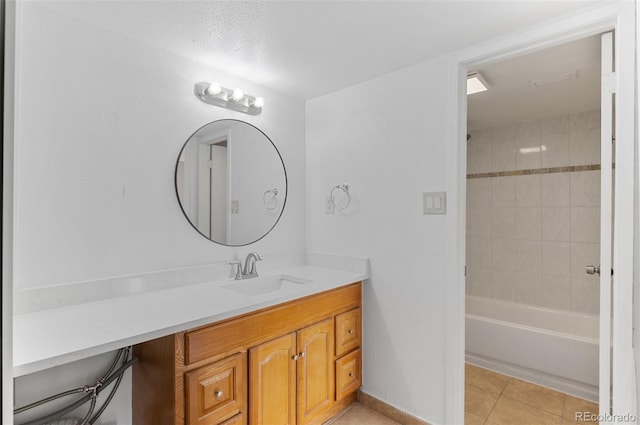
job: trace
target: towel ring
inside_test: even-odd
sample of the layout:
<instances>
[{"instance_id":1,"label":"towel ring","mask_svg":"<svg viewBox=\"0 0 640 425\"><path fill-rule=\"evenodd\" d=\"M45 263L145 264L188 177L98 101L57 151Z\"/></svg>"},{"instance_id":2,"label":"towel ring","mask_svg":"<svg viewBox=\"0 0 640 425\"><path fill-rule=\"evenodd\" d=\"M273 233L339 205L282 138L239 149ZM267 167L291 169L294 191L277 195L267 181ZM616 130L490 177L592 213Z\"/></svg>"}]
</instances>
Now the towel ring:
<instances>
[{"instance_id":1,"label":"towel ring","mask_svg":"<svg viewBox=\"0 0 640 425\"><path fill-rule=\"evenodd\" d=\"M274 211L277 207L277 198L278 190L277 188L273 188L264 192L263 197L263 202L267 210L272 211Z\"/></svg>"},{"instance_id":2,"label":"towel ring","mask_svg":"<svg viewBox=\"0 0 640 425\"><path fill-rule=\"evenodd\" d=\"M347 183L344 183L333 187L330 193L330 199L335 208L339 210L344 210L350 205L351 199L349 191L349 187ZM343 206L339 206L336 202L335 197L336 190L340 190L345 194L347 198L346 202Z\"/></svg>"}]
</instances>

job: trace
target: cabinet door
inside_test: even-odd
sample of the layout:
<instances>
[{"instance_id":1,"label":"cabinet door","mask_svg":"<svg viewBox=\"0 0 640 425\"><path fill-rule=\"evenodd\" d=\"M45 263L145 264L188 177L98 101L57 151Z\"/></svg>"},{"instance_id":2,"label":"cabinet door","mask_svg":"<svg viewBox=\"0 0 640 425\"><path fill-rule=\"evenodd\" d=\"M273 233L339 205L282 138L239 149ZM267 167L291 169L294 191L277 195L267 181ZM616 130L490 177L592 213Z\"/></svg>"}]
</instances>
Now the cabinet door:
<instances>
[{"instance_id":1,"label":"cabinet door","mask_svg":"<svg viewBox=\"0 0 640 425\"><path fill-rule=\"evenodd\" d=\"M185 373L187 425L214 425L243 411L246 405L246 353L241 353L217 362Z\"/></svg>"},{"instance_id":2,"label":"cabinet door","mask_svg":"<svg viewBox=\"0 0 640 425\"><path fill-rule=\"evenodd\" d=\"M250 349L249 360L250 379L249 384L249 397L250 401L249 422L252 425L295 425L296 421L295 415L296 411L296 334L292 333Z\"/></svg>"},{"instance_id":3,"label":"cabinet door","mask_svg":"<svg viewBox=\"0 0 640 425\"><path fill-rule=\"evenodd\" d=\"M333 359L334 345L334 329L333 318L331 318L297 331L298 357L298 425L304 425L312 422L328 410L333 405L334 383Z\"/></svg>"}]
</instances>

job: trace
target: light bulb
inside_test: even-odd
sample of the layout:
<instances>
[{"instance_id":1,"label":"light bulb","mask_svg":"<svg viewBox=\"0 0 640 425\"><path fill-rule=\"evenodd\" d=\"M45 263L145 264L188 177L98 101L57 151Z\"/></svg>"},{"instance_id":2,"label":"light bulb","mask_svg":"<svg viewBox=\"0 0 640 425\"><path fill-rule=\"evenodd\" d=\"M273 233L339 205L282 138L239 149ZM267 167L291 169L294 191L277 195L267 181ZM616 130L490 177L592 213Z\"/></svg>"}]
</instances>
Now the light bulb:
<instances>
[{"instance_id":1,"label":"light bulb","mask_svg":"<svg viewBox=\"0 0 640 425\"><path fill-rule=\"evenodd\" d=\"M222 88L220 84L216 82L212 82L214 83L210 83L209 87L207 89L207 93L211 95L216 95L220 93Z\"/></svg>"},{"instance_id":2,"label":"light bulb","mask_svg":"<svg viewBox=\"0 0 640 425\"><path fill-rule=\"evenodd\" d=\"M264 98L262 97L256 97L253 102L253 106L257 107L258 108L262 108L264 105Z\"/></svg>"},{"instance_id":3,"label":"light bulb","mask_svg":"<svg viewBox=\"0 0 640 425\"><path fill-rule=\"evenodd\" d=\"M242 89L238 88L236 88L235 90L234 88L232 95L232 99L237 102L241 100L244 96L244 93Z\"/></svg>"}]
</instances>

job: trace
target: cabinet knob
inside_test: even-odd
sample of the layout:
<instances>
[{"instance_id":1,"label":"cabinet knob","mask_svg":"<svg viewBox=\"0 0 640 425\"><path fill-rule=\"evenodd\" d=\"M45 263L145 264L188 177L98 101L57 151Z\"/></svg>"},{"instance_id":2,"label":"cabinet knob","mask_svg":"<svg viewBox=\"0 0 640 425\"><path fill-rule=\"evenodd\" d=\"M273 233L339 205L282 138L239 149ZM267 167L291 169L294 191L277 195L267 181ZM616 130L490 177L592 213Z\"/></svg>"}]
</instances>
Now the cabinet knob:
<instances>
[{"instance_id":1,"label":"cabinet knob","mask_svg":"<svg viewBox=\"0 0 640 425\"><path fill-rule=\"evenodd\" d=\"M305 352L300 352L299 355L299 357L304 357L305 356Z\"/></svg>"},{"instance_id":2,"label":"cabinet knob","mask_svg":"<svg viewBox=\"0 0 640 425\"><path fill-rule=\"evenodd\" d=\"M348 332L349 334L353 334L354 333L353 329L349 329Z\"/></svg>"},{"instance_id":3,"label":"cabinet knob","mask_svg":"<svg viewBox=\"0 0 640 425\"><path fill-rule=\"evenodd\" d=\"M296 361L298 360L298 355L293 355L292 358L295 362Z\"/></svg>"},{"instance_id":4,"label":"cabinet knob","mask_svg":"<svg viewBox=\"0 0 640 425\"><path fill-rule=\"evenodd\" d=\"M223 393L221 390L216 390L214 393L215 397L219 398L222 397Z\"/></svg>"},{"instance_id":5,"label":"cabinet knob","mask_svg":"<svg viewBox=\"0 0 640 425\"><path fill-rule=\"evenodd\" d=\"M352 373L351 371L348 375L349 377L353 377L354 375L353 371Z\"/></svg>"}]
</instances>

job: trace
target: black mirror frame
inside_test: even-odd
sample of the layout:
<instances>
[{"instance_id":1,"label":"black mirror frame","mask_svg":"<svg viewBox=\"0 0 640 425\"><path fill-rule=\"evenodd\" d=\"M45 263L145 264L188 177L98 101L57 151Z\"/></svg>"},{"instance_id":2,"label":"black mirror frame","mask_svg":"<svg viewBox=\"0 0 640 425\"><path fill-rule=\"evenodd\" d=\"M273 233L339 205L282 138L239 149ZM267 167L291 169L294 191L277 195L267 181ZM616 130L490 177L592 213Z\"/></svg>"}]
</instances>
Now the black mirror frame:
<instances>
[{"instance_id":1,"label":"black mirror frame","mask_svg":"<svg viewBox=\"0 0 640 425\"><path fill-rule=\"evenodd\" d=\"M195 231L206 239L219 245L231 247L237 247L248 246L261 240L271 232L279 222L284 212L288 197L288 179L287 170L284 161L280 152L271 139L261 130L259 128L248 122L236 119L220 119L205 124L200 127L190 135L182 146L179 152L174 169L174 188L178 202L178 204L184 216ZM199 230L186 213L179 196L177 179L178 177L178 167L182 153L192 137L202 129L210 124L221 121L233 121L245 124L251 126L263 135L271 144L275 150L282 165L285 183L285 194L283 204L278 217L270 228L260 237L250 242L242 244L228 244L222 243L210 238Z\"/></svg>"}]
</instances>

